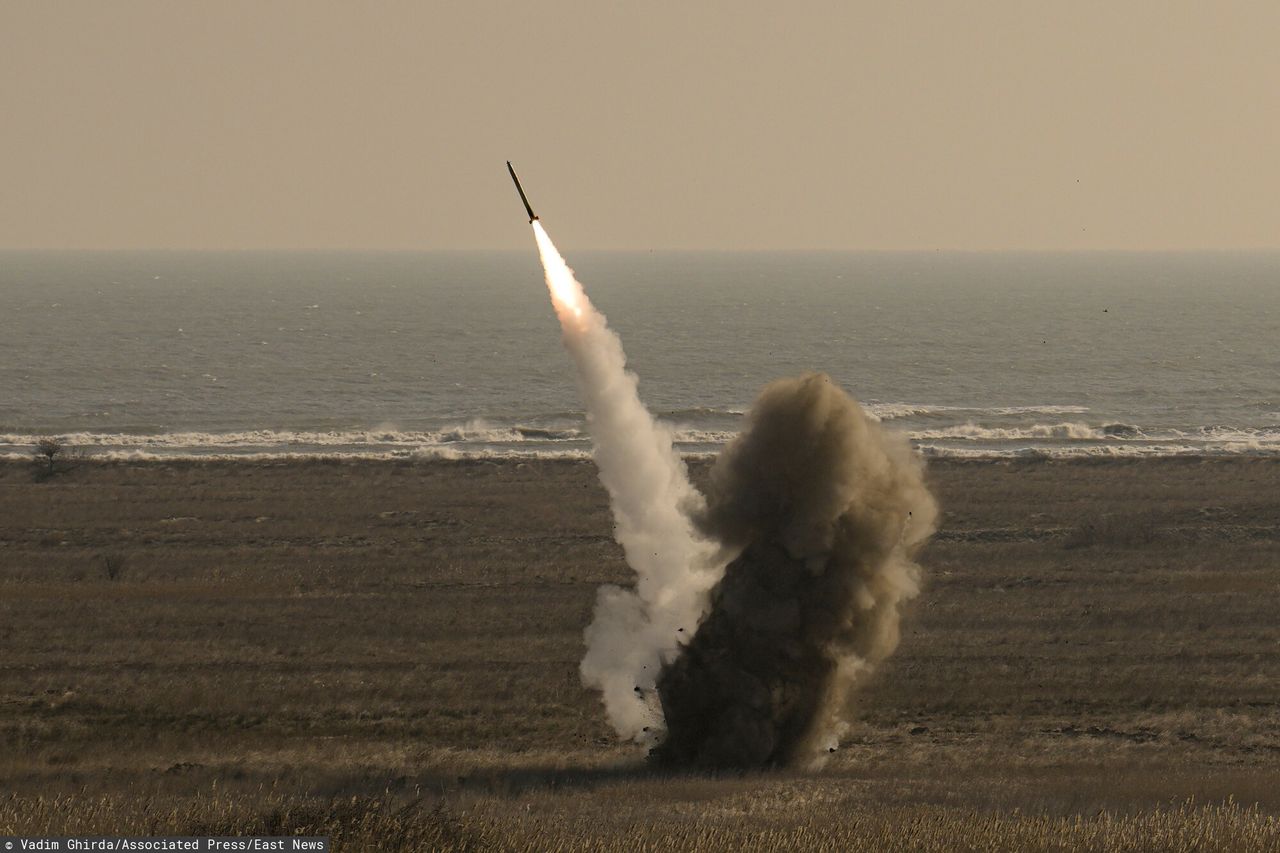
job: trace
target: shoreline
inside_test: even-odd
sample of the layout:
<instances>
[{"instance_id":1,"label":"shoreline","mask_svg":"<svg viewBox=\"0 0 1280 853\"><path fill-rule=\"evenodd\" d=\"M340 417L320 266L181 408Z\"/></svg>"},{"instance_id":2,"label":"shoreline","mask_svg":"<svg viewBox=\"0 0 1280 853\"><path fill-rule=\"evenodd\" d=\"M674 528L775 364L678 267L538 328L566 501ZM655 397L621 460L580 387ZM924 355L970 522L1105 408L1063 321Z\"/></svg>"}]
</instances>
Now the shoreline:
<instances>
[{"instance_id":1,"label":"shoreline","mask_svg":"<svg viewBox=\"0 0 1280 853\"><path fill-rule=\"evenodd\" d=\"M440 451L334 452L158 453L139 450L95 452L80 446L67 446L61 458L71 465L99 465L231 464L236 465L269 464L335 464L350 463L423 465L444 464L570 464L593 463L592 451L477 453ZM1139 449L1108 448L1093 452L1082 450L1045 451L1037 448L1024 448L1002 452L970 451L966 452L946 451L937 452L915 446L916 453L927 465L1040 463L1060 465L1119 464L1168 461L1240 463L1280 461L1280 449L1227 451L1143 452ZM35 464L34 445L29 451L0 452L0 466L18 466ZM680 453L680 457L689 465L707 465L718 457L720 450Z\"/></svg>"}]
</instances>

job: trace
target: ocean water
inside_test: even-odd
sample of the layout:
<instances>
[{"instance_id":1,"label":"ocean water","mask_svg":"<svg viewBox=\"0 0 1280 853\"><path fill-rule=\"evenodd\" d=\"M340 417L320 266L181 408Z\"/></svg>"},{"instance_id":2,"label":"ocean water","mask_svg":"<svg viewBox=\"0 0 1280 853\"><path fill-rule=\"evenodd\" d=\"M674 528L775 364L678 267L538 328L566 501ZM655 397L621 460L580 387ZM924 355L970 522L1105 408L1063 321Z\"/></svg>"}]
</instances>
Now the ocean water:
<instances>
[{"instance_id":1,"label":"ocean water","mask_svg":"<svg viewBox=\"0 0 1280 853\"><path fill-rule=\"evenodd\" d=\"M771 379L810 370L826 371L892 429L905 432L924 454L954 456L1280 454L1280 253L836 253L580 252L561 246L592 298L621 336L646 404L670 425L682 451L712 453L735 433L757 390ZM590 452L586 424L531 240L528 252L372 253L0 252L0 455L26 455L38 436L53 434L92 453L109 456L353 454L376 456L580 456Z\"/></svg>"}]
</instances>

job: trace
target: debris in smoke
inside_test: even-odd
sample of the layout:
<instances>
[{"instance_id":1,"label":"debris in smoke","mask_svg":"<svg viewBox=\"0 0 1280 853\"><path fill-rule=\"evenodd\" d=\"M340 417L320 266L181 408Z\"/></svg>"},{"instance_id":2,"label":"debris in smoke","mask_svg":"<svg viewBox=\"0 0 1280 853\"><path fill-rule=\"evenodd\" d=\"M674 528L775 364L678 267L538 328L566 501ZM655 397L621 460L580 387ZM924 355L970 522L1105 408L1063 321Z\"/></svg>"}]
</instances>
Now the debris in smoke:
<instances>
[{"instance_id":1,"label":"debris in smoke","mask_svg":"<svg viewBox=\"0 0 1280 853\"><path fill-rule=\"evenodd\" d=\"M707 505L698 519L700 530L737 554L711 593L710 607L690 640L662 670L656 683L667 731L650 755L666 765L719 768L817 765L833 751L844 728L851 692L898 644L901 607L919 591L920 569L911 559L933 531L937 508L923 480L923 464L903 437L887 432L824 374L809 374L767 385L749 413L744 432L725 449L713 467Z\"/></svg>"}]
</instances>

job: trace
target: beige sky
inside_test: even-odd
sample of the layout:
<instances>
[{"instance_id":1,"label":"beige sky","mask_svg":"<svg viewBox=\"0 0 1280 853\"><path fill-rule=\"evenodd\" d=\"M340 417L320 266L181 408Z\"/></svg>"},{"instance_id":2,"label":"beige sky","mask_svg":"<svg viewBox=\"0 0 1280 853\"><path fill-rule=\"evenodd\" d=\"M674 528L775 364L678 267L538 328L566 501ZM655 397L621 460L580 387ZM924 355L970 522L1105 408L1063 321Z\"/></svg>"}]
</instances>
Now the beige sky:
<instances>
[{"instance_id":1,"label":"beige sky","mask_svg":"<svg viewBox=\"0 0 1280 853\"><path fill-rule=\"evenodd\" d=\"M1125 249L1280 247L1280 2L1171 2L682 2L245 2L0 0L0 246L100 248L529 248L532 242L502 161L512 159L549 231L566 252L588 248Z\"/></svg>"}]
</instances>

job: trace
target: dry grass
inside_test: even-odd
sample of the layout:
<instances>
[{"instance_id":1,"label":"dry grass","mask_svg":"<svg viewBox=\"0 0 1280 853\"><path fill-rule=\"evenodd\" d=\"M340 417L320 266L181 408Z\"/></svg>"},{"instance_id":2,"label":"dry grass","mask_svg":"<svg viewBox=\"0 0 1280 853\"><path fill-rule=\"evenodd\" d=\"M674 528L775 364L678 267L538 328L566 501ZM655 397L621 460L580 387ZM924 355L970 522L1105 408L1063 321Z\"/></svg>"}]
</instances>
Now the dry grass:
<instances>
[{"instance_id":1,"label":"dry grass","mask_svg":"<svg viewBox=\"0 0 1280 853\"><path fill-rule=\"evenodd\" d=\"M92 835L103 831L125 835L244 836L327 836L336 850L433 851L505 850L510 851L802 850L1036 851L1191 850L1228 853L1245 850L1273 850L1280 845L1280 820L1232 802L1208 806L1191 803L1126 816L1105 812L1071 817L976 812L933 805L875 807L863 802L836 802L829 811L808 809L736 812L717 804L694 815L680 814L619 818L598 813L568 817L524 804L524 813L494 815L491 809L452 806L442 801L355 797L333 800L280 796L268 791L255 796L196 796L177 801L99 797L9 798L0 802L0 833Z\"/></svg>"},{"instance_id":2,"label":"dry grass","mask_svg":"<svg viewBox=\"0 0 1280 853\"><path fill-rule=\"evenodd\" d=\"M1153 460L1137 463L935 463L930 472L946 512L943 530L924 555L929 587L909 617L901 650L863 694L845 746L823 773L719 778L653 778L613 736L575 672L596 586L628 579L592 466L574 463L84 464L36 483L29 464L0 465L0 779L0 832L254 830L329 833L358 849L767 847L776 843L834 849L1274 849L1280 801L1280 631L1280 463L1266 460Z\"/></svg>"}]
</instances>

